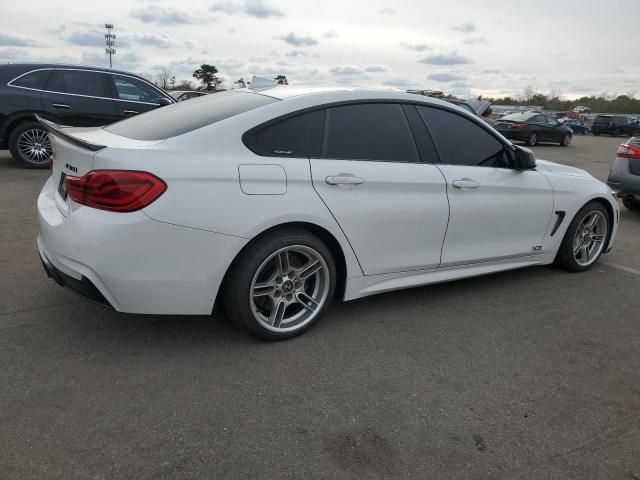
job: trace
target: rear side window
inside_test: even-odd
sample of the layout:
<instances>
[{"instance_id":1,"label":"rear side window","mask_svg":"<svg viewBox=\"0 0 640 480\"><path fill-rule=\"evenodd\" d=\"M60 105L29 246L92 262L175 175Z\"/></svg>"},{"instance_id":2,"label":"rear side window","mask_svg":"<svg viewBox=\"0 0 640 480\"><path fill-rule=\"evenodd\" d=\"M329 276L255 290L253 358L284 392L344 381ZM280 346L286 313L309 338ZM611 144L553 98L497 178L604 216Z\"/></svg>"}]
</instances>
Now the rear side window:
<instances>
[{"instance_id":1,"label":"rear side window","mask_svg":"<svg viewBox=\"0 0 640 480\"><path fill-rule=\"evenodd\" d=\"M276 99L263 95L246 92L228 91L208 95L185 102L180 102L172 105L159 108L113 124L104 129L115 134L134 139L148 141L166 139L180 135L237 115L279 101Z\"/></svg>"},{"instance_id":2,"label":"rear side window","mask_svg":"<svg viewBox=\"0 0 640 480\"><path fill-rule=\"evenodd\" d=\"M324 109L299 115L282 120L262 128L247 136L244 140L250 149L259 155L287 157L320 157L322 146L322 136L325 116Z\"/></svg>"},{"instance_id":3,"label":"rear side window","mask_svg":"<svg viewBox=\"0 0 640 480\"><path fill-rule=\"evenodd\" d=\"M58 92L85 96L109 98L108 94L105 87L105 73L77 70L54 70L47 83L46 90Z\"/></svg>"},{"instance_id":4,"label":"rear side window","mask_svg":"<svg viewBox=\"0 0 640 480\"><path fill-rule=\"evenodd\" d=\"M484 128L461 115L435 108L419 106L418 111L431 132L440 156L441 163L453 165L486 166L495 166L504 167L508 165L504 145Z\"/></svg>"},{"instance_id":5,"label":"rear side window","mask_svg":"<svg viewBox=\"0 0 640 480\"><path fill-rule=\"evenodd\" d=\"M39 70L28 73L19 78L11 83L12 85L22 87L42 90L44 89L48 79L51 74L51 70Z\"/></svg>"},{"instance_id":6,"label":"rear side window","mask_svg":"<svg viewBox=\"0 0 640 480\"><path fill-rule=\"evenodd\" d=\"M326 118L325 135L322 156L326 158L405 162L418 162L419 160L415 144L406 118L400 104L359 104L336 107L327 109Z\"/></svg>"}]
</instances>

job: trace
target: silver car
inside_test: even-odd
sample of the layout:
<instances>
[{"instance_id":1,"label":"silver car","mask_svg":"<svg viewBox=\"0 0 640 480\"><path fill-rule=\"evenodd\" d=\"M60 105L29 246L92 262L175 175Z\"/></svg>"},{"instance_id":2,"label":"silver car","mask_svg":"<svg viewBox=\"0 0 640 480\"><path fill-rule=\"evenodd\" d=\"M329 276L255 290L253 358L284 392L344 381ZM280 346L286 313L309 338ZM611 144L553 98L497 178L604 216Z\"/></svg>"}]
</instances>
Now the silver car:
<instances>
[{"instance_id":1,"label":"silver car","mask_svg":"<svg viewBox=\"0 0 640 480\"><path fill-rule=\"evenodd\" d=\"M618 197L622 198L624 206L629 209L640 210L640 136L635 136L619 146L616 158L610 171L607 183L612 189Z\"/></svg>"}]
</instances>

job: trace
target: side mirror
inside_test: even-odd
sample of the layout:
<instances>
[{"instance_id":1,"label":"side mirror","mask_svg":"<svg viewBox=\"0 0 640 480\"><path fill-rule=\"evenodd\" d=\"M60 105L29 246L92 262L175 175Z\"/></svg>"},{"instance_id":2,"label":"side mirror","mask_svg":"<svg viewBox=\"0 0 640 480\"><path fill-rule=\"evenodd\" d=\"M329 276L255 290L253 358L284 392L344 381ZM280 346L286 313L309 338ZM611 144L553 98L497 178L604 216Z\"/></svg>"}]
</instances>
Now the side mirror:
<instances>
[{"instance_id":1,"label":"side mirror","mask_svg":"<svg viewBox=\"0 0 640 480\"><path fill-rule=\"evenodd\" d=\"M530 170L536 168L536 161L534 153L530 149L518 146L513 146L515 147L514 156L514 168L517 170Z\"/></svg>"},{"instance_id":2,"label":"side mirror","mask_svg":"<svg viewBox=\"0 0 640 480\"><path fill-rule=\"evenodd\" d=\"M164 106L171 105L173 102L166 98L161 98L158 100L158 104L161 106Z\"/></svg>"}]
</instances>

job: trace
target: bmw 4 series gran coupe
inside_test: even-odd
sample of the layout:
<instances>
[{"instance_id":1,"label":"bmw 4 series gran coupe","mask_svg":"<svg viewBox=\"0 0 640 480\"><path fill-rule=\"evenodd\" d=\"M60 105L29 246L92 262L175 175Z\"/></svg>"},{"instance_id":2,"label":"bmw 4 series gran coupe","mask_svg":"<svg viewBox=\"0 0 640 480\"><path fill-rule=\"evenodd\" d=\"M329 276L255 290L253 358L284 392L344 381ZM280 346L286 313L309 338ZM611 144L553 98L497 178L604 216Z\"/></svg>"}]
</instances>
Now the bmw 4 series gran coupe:
<instances>
[{"instance_id":1,"label":"bmw 4 series gran coupe","mask_svg":"<svg viewBox=\"0 0 640 480\"><path fill-rule=\"evenodd\" d=\"M334 297L347 300L387 291L535 265L555 263L573 272L586 270L611 248L619 222L619 206L609 187L582 170L536 159L529 150L515 146L477 117L460 108L440 100L392 91L340 88L307 88L284 86L257 91L235 90L202 97L139 115L105 127L63 128L45 120L54 152L52 172L38 199L40 231L38 249L46 271L59 283L120 312L147 314L210 314L218 301L234 321L261 338L277 339L295 336L312 326Z\"/></svg>"}]
</instances>

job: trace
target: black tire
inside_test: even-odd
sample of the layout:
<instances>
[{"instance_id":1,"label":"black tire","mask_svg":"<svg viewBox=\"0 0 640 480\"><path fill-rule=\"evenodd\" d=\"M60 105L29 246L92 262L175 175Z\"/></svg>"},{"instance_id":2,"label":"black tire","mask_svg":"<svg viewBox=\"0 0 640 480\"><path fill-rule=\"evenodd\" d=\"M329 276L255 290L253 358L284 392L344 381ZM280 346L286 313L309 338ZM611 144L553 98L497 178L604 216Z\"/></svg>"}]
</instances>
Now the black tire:
<instances>
[{"instance_id":1,"label":"black tire","mask_svg":"<svg viewBox=\"0 0 640 480\"><path fill-rule=\"evenodd\" d=\"M561 146L566 147L568 147L571 142L572 138L571 134L567 133L561 140L560 142L559 142Z\"/></svg>"},{"instance_id":2,"label":"black tire","mask_svg":"<svg viewBox=\"0 0 640 480\"><path fill-rule=\"evenodd\" d=\"M47 133L42 124L36 121L27 121L20 124L13 129L10 134L8 140L9 149L14 159L24 168L41 169L48 168L49 164L48 160L52 153L51 147L48 141ZM31 159L24 155L19 148L19 144L21 137L26 138L30 132L38 131L37 135L47 139L41 143L37 143L37 145L42 145L42 153L37 160Z\"/></svg>"},{"instance_id":3,"label":"black tire","mask_svg":"<svg viewBox=\"0 0 640 480\"><path fill-rule=\"evenodd\" d=\"M331 250L316 236L304 230L291 228L284 230L278 230L257 239L246 248L232 266L227 276L223 290L223 306L229 318L237 325L247 330L256 337L267 340L281 340L291 338L301 334L313 326L324 311L329 307L334 294L337 278L335 262ZM324 300L317 312L313 314L312 318L298 328L285 332L269 329L258 320L252 309L256 300L252 296L252 287L254 278L272 255L284 248L301 246L310 249L321 256L325 263L327 272L328 286ZM295 302L291 304L294 310L300 306ZM306 288L305 282L302 288ZM285 311L291 307L285 307Z\"/></svg>"},{"instance_id":4,"label":"black tire","mask_svg":"<svg viewBox=\"0 0 640 480\"><path fill-rule=\"evenodd\" d=\"M636 201L634 197L630 195L629 195L622 198L622 202L625 207L630 210L635 211L640 211L640 202Z\"/></svg>"},{"instance_id":5,"label":"black tire","mask_svg":"<svg viewBox=\"0 0 640 480\"><path fill-rule=\"evenodd\" d=\"M526 142L526 145L531 146L535 146L538 142L538 136L537 132L531 132Z\"/></svg>"},{"instance_id":6,"label":"black tire","mask_svg":"<svg viewBox=\"0 0 640 480\"><path fill-rule=\"evenodd\" d=\"M595 136L599 136L600 134L600 132L598 131L593 131L593 135Z\"/></svg>"},{"instance_id":7,"label":"black tire","mask_svg":"<svg viewBox=\"0 0 640 480\"><path fill-rule=\"evenodd\" d=\"M555 264L570 272L580 272L585 271L592 267L598 260L604 250L604 247L591 263L587 266L581 265L577 262L574 253L573 244L577 229L580 227L586 216L597 210L603 214L607 221L607 230L604 241L606 243L612 227L608 211L600 202L595 201L591 201L579 210L574 217L566 232L555 259Z\"/></svg>"},{"instance_id":8,"label":"black tire","mask_svg":"<svg viewBox=\"0 0 640 480\"><path fill-rule=\"evenodd\" d=\"M621 131L619 129L615 129L612 135L615 137L617 137L621 135Z\"/></svg>"}]
</instances>

